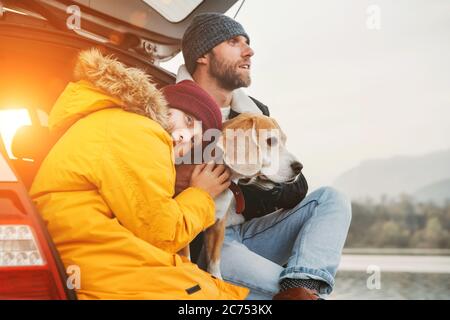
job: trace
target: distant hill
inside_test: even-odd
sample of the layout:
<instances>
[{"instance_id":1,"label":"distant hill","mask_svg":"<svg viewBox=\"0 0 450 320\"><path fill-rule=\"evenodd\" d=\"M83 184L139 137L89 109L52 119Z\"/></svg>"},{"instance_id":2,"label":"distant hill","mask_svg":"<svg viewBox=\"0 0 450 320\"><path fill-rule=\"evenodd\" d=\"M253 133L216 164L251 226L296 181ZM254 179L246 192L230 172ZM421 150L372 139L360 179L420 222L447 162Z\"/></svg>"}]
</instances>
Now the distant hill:
<instances>
[{"instance_id":1,"label":"distant hill","mask_svg":"<svg viewBox=\"0 0 450 320\"><path fill-rule=\"evenodd\" d=\"M444 204L448 199L450 202L450 179L446 179L441 181L431 184L421 188L414 193L413 196L415 200L424 202L431 201L437 204Z\"/></svg>"},{"instance_id":2,"label":"distant hill","mask_svg":"<svg viewBox=\"0 0 450 320\"><path fill-rule=\"evenodd\" d=\"M417 156L398 156L386 159L377 159L364 161L358 166L346 172L337 178L333 185L354 199L369 197L377 199L383 194L390 197L394 197L403 193L414 195L421 193L422 200L435 197L440 199L447 194L450 198L450 193L448 188L450 179L450 149Z\"/></svg>"}]
</instances>

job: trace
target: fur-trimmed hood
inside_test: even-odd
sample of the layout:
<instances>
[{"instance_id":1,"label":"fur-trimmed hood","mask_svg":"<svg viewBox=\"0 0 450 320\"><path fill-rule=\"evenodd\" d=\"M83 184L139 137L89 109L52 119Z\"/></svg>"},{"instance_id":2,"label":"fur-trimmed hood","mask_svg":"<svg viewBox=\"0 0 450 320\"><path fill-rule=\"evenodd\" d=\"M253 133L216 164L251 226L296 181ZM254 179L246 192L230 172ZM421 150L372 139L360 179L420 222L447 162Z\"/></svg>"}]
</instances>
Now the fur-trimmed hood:
<instances>
[{"instance_id":1,"label":"fur-trimmed hood","mask_svg":"<svg viewBox=\"0 0 450 320\"><path fill-rule=\"evenodd\" d=\"M98 49L93 48L80 53L74 71L74 75L77 82L68 85L55 104L50 115L49 122L50 129L65 130L81 118L93 112L112 107L120 107L127 111L146 116L157 122L164 128L168 128L168 108L167 103L161 91L157 89L150 76L140 69L127 67L112 56L103 56Z\"/></svg>"}]
</instances>

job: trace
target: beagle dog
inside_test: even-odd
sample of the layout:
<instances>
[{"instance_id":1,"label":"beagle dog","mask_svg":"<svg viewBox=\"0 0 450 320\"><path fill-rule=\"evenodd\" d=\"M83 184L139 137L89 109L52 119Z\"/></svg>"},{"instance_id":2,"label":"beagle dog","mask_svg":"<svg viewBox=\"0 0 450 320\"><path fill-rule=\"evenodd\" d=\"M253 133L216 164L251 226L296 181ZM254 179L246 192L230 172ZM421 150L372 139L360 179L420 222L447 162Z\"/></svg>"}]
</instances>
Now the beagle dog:
<instances>
[{"instance_id":1,"label":"beagle dog","mask_svg":"<svg viewBox=\"0 0 450 320\"><path fill-rule=\"evenodd\" d=\"M243 204L238 200L243 197L236 188L238 180L242 184L254 184L261 188L269 190L277 183L285 183L294 182L303 167L293 154L286 149L286 136L274 119L262 115L243 113L237 117L224 123L222 133L216 146L215 162L225 164L231 171L234 188L227 189L215 199L216 209L216 223L205 231L205 246L207 271L217 278L222 279L220 268L221 251L226 227L243 223L246 219L240 214L243 210ZM190 257L189 246L178 252L186 257Z\"/></svg>"},{"instance_id":2,"label":"beagle dog","mask_svg":"<svg viewBox=\"0 0 450 320\"><path fill-rule=\"evenodd\" d=\"M244 113L237 117L224 123L222 133L217 146L222 151L221 155L223 162L232 172L232 180L236 185L239 180L241 184L258 184L262 189L272 189L275 183L293 183L300 173L303 167L293 154L286 149L286 136L276 121L268 116ZM220 255L226 227L243 223L245 219L239 212L244 208L237 209L237 191L230 188L216 198L216 223L205 231L205 243L207 271L217 278L222 279L220 268Z\"/></svg>"}]
</instances>

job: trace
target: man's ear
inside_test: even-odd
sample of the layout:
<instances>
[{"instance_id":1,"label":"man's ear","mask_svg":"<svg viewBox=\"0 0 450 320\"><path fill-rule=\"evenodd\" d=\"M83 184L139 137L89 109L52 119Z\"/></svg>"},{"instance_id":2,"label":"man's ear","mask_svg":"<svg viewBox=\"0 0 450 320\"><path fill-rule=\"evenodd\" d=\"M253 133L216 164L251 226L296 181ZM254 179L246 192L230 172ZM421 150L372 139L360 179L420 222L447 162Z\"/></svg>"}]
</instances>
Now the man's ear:
<instances>
[{"instance_id":1,"label":"man's ear","mask_svg":"<svg viewBox=\"0 0 450 320\"><path fill-rule=\"evenodd\" d=\"M262 168L262 157L257 137L255 119L248 119L248 125L240 128L229 128L224 131L223 136L219 144L222 149L224 154L223 157L225 164L236 173L245 177L250 177L254 176L260 172Z\"/></svg>"},{"instance_id":2,"label":"man's ear","mask_svg":"<svg viewBox=\"0 0 450 320\"><path fill-rule=\"evenodd\" d=\"M204 55L200 57L196 60L197 64L206 65L207 65L209 61L206 55Z\"/></svg>"}]
</instances>

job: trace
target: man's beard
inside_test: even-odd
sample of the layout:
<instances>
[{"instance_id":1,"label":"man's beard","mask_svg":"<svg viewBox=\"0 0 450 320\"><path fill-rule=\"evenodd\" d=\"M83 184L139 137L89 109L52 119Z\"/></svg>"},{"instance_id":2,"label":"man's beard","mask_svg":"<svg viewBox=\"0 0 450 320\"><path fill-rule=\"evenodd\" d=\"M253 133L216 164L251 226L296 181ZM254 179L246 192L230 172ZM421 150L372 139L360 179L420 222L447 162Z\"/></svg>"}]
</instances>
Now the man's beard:
<instances>
[{"instance_id":1,"label":"man's beard","mask_svg":"<svg viewBox=\"0 0 450 320\"><path fill-rule=\"evenodd\" d=\"M244 63L243 61L239 62L234 65L226 62L216 58L215 54L212 51L210 55L211 56L210 65L209 71L211 76L215 78L219 83L222 88L227 90L232 91L239 88L245 87L249 87L251 83L251 79L250 74L247 75L239 74L237 70L240 64Z\"/></svg>"}]
</instances>

